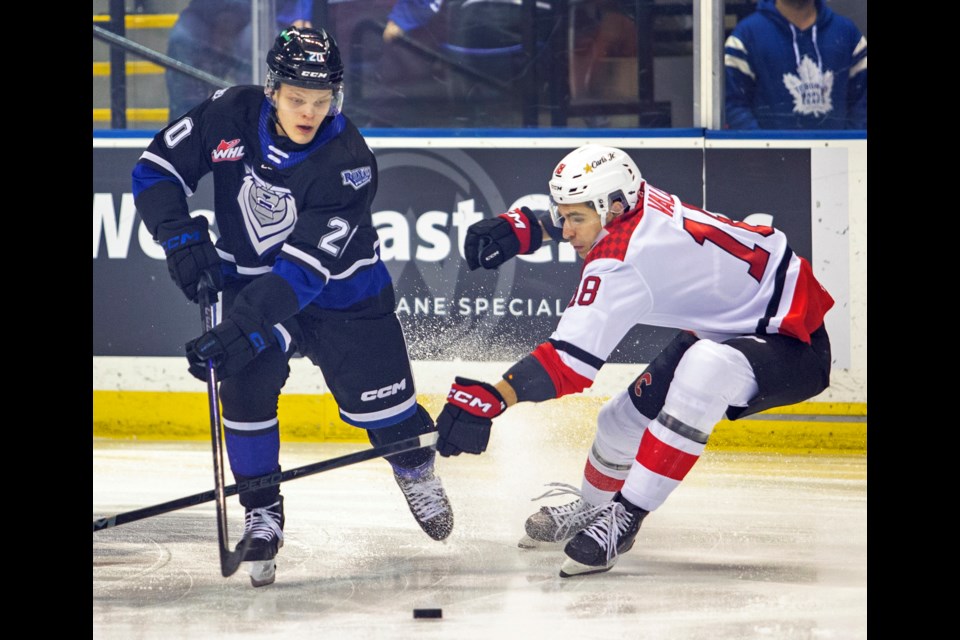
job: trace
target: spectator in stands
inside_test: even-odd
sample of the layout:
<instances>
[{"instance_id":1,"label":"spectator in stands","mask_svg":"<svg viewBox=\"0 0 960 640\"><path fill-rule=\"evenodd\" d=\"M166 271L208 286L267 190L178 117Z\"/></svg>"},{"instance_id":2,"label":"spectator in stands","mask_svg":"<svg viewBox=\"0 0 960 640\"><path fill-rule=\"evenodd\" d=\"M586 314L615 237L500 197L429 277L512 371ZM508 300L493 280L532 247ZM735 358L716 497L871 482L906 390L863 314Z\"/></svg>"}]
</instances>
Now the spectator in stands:
<instances>
[{"instance_id":1,"label":"spectator in stands","mask_svg":"<svg viewBox=\"0 0 960 640\"><path fill-rule=\"evenodd\" d=\"M634 11L633 0L586 0L575 5L577 10L572 19L573 48L570 60L571 77L570 92L571 103L587 100L599 100L636 99L638 94L636 83L637 69L628 67L618 74L618 61L625 59L637 60L638 28ZM606 127L611 125L611 117L604 113L584 115L584 123L590 127Z\"/></svg>"},{"instance_id":2,"label":"spectator in stands","mask_svg":"<svg viewBox=\"0 0 960 640\"><path fill-rule=\"evenodd\" d=\"M444 0L397 0L388 16L388 21L383 34L383 42L391 42L410 31L424 26L433 20L440 10Z\"/></svg>"},{"instance_id":3,"label":"spectator in stands","mask_svg":"<svg viewBox=\"0 0 960 640\"><path fill-rule=\"evenodd\" d=\"M252 0L190 0L170 32L167 55L177 60L235 84L247 84L252 82L251 57L251 43L253 35L251 27ZM169 101L170 119L175 118L206 99L217 88L181 72L169 69L165 72ZM313 0L278 0L276 4L277 29L291 25L302 27L312 27Z\"/></svg>"},{"instance_id":4,"label":"spectator in stands","mask_svg":"<svg viewBox=\"0 0 960 640\"><path fill-rule=\"evenodd\" d=\"M445 19L446 39L438 46L455 66L448 75L450 96L465 108L468 120L475 125L496 126L513 116L519 115L521 94L520 87L530 67L529 55L524 48L525 18L523 0L397 0L389 14L382 40L388 44L409 32L424 28L440 15ZM537 0L533 27L539 54L555 25L552 3L546 0ZM541 74L545 74L548 57L537 55L535 62L541 66ZM464 73L456 68L473 70L476 74Z\"/></svg>"},{"instance_id":5,"label":"spectator in stands","mask_svg":"<svg viewBox=\"0 0 960 640\"><path fill-rule=\"evenodd\" d=\"M733 129L867 129L867 41L852 20L833 11L821 0L759 0L756 12L739 22L725 42L725 109L726 127Z\"/></svg>"}]
</instances>

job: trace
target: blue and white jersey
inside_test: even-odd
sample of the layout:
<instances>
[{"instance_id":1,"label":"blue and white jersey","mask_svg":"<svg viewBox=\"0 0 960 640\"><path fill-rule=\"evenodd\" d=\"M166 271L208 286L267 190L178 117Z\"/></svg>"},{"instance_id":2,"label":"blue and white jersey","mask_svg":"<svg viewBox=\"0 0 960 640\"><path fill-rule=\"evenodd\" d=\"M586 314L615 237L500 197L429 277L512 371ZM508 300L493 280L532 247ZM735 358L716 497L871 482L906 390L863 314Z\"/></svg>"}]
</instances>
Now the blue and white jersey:
<instances>
[{"instance_id":1,"label":"blue and white jersey","mask_svg":"<svg viewBox=\"0 0 960 640\"><path fill-rule=\"evenodd\" d=\"M375 295L389 283L389 275L379 258L379 237L372 221L371 207L377 188L377 166L375 158L358 129L342 114L327 118L311 142L302 146L274 132L272 108L260 86L237 86L218 92L157 133L133 171L134 192L139 212L151 233L161 224L187 216L186 198L193 194L201 178L213 174L215 216L220 236L215 245L219 256L241 277L252 278L272 272L285 278L298 295L301 308L311 303L324 308L346 308ZM162 198L142 196L161 181L178 185Z\"/></svg>"},{"instance_id":2,"label":"blue and white jersey","mask_svg":"<svg viewBox=\"0 0 960 640\"><path fill-rule=\"evenodd\" d=\"M867 40L851 20L834 12L821 0L815 0L817 20L810 28L801 30L787 20L775 7L775 0L760 0L756 12L739 22L725 43L725 108L726 126L733 129L865 129L867 125Z\"/></svg>"}]
</instances>

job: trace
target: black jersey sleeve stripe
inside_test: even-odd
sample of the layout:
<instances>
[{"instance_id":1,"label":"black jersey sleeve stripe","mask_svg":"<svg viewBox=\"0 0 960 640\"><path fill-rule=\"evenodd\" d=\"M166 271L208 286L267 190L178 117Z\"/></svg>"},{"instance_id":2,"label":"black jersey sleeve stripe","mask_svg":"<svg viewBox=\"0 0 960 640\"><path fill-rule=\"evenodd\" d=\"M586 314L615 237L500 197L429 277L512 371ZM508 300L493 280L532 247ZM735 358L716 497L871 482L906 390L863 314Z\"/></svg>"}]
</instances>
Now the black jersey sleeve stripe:
<instances>
[{"instance_id":1,"label":"black jersey sleeve stripe","mask_svg":"<svg viewBox=\"0 0 960 640\"><path fill-rule=\"evenodd\" d=\"M764 317L760 319L757 325L757 333L766 333L771 318L775 316L780 305L785 285L787 271L794 253L788 246L780 263L777 267L775 279L775 289L769 301Z\"/></svg>"},{"instance_id":2,"label":"black jersey sleeve stripe","mask_svg":"<svg viewBox=\"0 0 960 640\"><path fill-rule=\"evenodd\" d=\"M568 354L590 366L598 370L605 364L605 361L565 341L549 339L549 341L557 351L562 351Z\"/></svg>"}]
</instances>

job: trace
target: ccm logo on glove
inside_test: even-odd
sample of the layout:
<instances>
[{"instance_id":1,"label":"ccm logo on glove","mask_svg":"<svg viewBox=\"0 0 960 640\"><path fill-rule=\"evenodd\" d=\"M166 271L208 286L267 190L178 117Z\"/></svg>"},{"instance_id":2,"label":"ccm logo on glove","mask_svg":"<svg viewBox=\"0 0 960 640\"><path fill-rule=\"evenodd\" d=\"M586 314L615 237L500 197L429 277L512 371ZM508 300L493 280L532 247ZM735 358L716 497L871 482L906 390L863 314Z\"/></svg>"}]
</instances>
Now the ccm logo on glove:
<instances>
[{"instance_id":1,"label":"ccm logo on glove","mask_svg":"<svg viewBox=\"0 0 960 640\"><path fill-rule=\"evenodd\" d=\"M474 415L485 417L495 417L504 411L506 407L505 402L492 398L490 393L485 390L481 397L470 393L464 388L454 385L451 389L448 395L448 400L461 405L463 409Z\"/></svg>"},{"instance_id":2,"label":"ccm logo on glove","mask_svg":"<svg viewBox=\"0 0 960 640\"><path fill-rule=\"evenodd\" d=\"M436 448L438 454L444 457L464 453L479 454L486 450L490 435L492 419L502 413L507 407L505 400L496 388L487 383L460 377L456 377L448 396L446 404L437 419L438 437Z\"/></svg>"},{"instance_id":3,"label":"ccm logo on glove","mask_svg":"<svg viewBox=\"0 0 960 640\"><path fill-rule=\"evenodd\" d=\"M165 223L159 226L156 239L165 251L168 270L172 280L183 292L187 299L193 302L199 302L199 284L203 276L208 275L213 294L223 289L223 278L221 270L221 260L210 240L207 221L201 215L193 218Z\"/></svg>"},{"instance_id":4,"label":"ccm logo on glove","mask_svg":"<svg viewBox=\"0 0 960 640\"><path fill-rule=\"evenodd\" d=\"M202 238L200 232L193 232L191 233L184 233L180 235L172 237L163 242L162 246L166 254L168 254L175 249L187 246L201 242Z\"/></svg>"}]
</instances>

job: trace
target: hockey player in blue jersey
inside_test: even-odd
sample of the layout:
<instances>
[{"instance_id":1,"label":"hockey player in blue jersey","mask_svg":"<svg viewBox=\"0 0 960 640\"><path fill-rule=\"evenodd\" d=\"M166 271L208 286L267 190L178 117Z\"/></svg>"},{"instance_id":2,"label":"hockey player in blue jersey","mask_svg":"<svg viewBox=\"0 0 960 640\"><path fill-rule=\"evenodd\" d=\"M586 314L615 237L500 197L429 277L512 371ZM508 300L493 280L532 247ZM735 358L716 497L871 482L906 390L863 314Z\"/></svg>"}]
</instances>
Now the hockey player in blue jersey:
<instances>
[{"instance_id":1,"label":"hockey player in blue jersey","mask_svg":"<svg viewBox=\"0 0 960 640\"><path fill-rule=\"evenodd\" d=\"M191 374L206 381L206 361L212 360L218 375L228 461L236 481L279 471L280 428L277 417L278 399L290 371L287 361L297 350L320 368L345 422L366 430L371 444L382 445L437 430L428 413L418 403L405 340L396 312L393 282L379 254L379 239L370 214L378 182L377 161L357 128L343 113L343 64L336 42L324 30L290 27L280 33L267 56L268 73L265 86L237 86L219 91L158 132L132 171L136 207L149 231L164 248L171 278L189 299L196 302L201 274L208 273L221 293L223 318L217 326L185 345ZM386 457L419 525L434 540L446 539L454 527L451 506L434 468L435 450L427 448ZM275 581L275 557L283 541L284 511L279 485L239 494L246 513L244 536L254 539L246 555L254 587ZM220 237L213 245L205 219L188 213L187 201L203 176L213 173L215 215Z\"/></svg>"}]
</instances>

